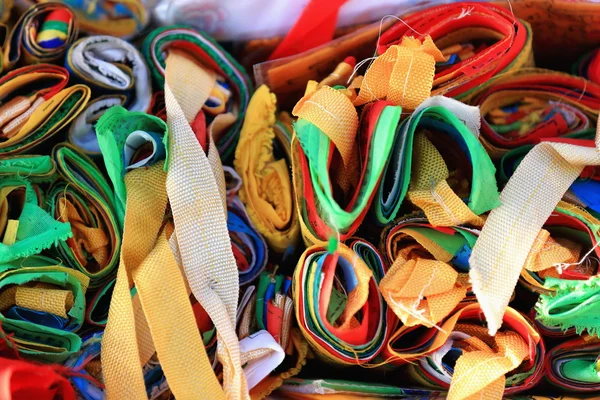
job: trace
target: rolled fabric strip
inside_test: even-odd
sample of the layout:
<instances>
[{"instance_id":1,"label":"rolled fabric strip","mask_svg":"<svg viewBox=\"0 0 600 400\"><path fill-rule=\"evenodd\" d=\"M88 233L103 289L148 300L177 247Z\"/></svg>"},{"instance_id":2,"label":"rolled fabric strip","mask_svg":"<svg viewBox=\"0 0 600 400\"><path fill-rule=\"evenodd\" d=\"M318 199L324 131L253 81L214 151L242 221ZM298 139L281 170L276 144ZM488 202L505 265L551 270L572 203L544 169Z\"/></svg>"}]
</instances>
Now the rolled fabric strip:
<instances>
[{"instance_id":1,"label":"rolled fabric strip","mask_svg":"<svg viewBox=\"0 0 600 400\"><path fill-rule=\"evenodd\" d=\"M90 89L86 86L77 84L66 88L69 77L68 71L61 67L47 64L38 64L20 68L9 73L0 79L0 100L2 104L0 108L0 154L4 156L28 151L47 141L54 135L69 124L85 106L90 96Z\"/></svg>"},{"instance_id":2,"label":"rolled fabric strip","mask_svg":"<svg viewBox=\"0 0 600 400\"><path fill-rule=\"evenodd\" d=\"M227 224L232 244L233 252L237 262L239 274L239 279L240 285L245 285L253 281L264 269L267 263L268 255L268 250L266 242L253 225L245 208L240 199L236 196L229 201L227 208Z\"/></svg>"},{"instance_id":3,"label":"rolled fabric strip","mask_svg":"<svg viewBox=\"0 0 600 400\"><path fill-rule=\"evenodd\" d=\"M76 18L70 8L61 3L40 3L32 6L24 12L10 32L3 50L3 70L10 70L18 64L56 63L61 63L68 48L76 39L78 32Z\"/></svg>"},{"instance_id":4,"label":"rolled fabric strip","mask_svg":"<svg viewBox=\"0 0 600 400\"><path fill-rule=\"evenodd\" d=\"M408 375L421 387L443 390L449 390L448 399L463 399L473 395L479 396L483 390L488 398L500 398L530 389L538 383L543 375L544 344L534 325L518 312L509 307L504 316L504 331L500 332L494 337L489 336L483 323L482 313L477 303L473 303L459 309L437 327L430 328L401 326L392 336L384 354L393 364L407 364ZM473 371L477 371L477 379L472 379ZM397 343L403 348L396 348Z\"/></svg>"},{"instance_id":5,"label":"rolled fabric strip","mask_svg":"<svg viewBox=\"0 0 600 400\"><path fill-rule=\"evenodd\" d=\"M227 204L227 224L233 252L238 268L240 286L248 284L255 280L267 265L268 255L268 248L264 238L258 231L253 224L242 202L237 194L242 184L242 179L232 167L223 167L225 177ZM245 335L250 333L248 324Z\"/></svg>"},{"instance_id":6,"label":"rolled fabric strip","mask_svg":"<svg viewBox=\"0 0 600 400\"><path fill-rule=\"evenodd\" d=\"M69 239L72 235L70 225L64 221L57 221L42 208L42 196L36 192L36 188L29 180L17 175L0 177L0 264L35 255L56 245L61 241Z\"/></svg>"},{"instance_id":7,"label":"rolled fabric strip","mask_svg":"<svg viewBox=\"0 0 600 400\"><path fill-rule=\"evenodd\" d=\"M150 68L155 84L162 89L165 81L166 54L170 51L182 51L189 58L194 60L210 78L213 83L204 89L203 93L198 93L198 102L203 105L202 109L211 117L231 113L233 117L230 125L214 137L218 149L222 159L227 160L233 156L252 91L252 85L243 67L211 38L205 34L184 26L170 26L158 28L149 33L143 43L142 51ZM211 120L206 120L209 125Z\"/></svg>"},{"instance_id":8,"label":"rolled fabric strip","mask_svg":"<svg viewBox=\"0 0 600 400\"><path fill-rule=\"evenodd\" d=\"M546 379L551 383L558 388L569 392L586 393L597 393L600 389L600 367L598 354L600 354L600 339L589 335L585 335L567 341L549 350L545 360L546 374Z\"/></svg>"},{"instance_id":9,"label":"rolled fabric strip","mask_svg":"<svg viewBox=\"0 0 600 400\"><path fill-rule=\"evenodd\" d=\"M122 234L115 208L113 191L109 184L93 162L79 152L71 145L64 143L54 147L53 156L62 179L56 182L49 191L48 200L51 214L59 221L70 222L73 237L58 244L57 249L65 263L69 266L83 273L90 278L92 287L99 287L114 278L119 259Z\"/></svg>"},{"instance_id":10,"label":"rolled fabric strip","mask_svg":"<svg viewBox=\"0 0 600 400\"><path fill-rule=\"evenodd\" d=\"M150 105L152 94L149 70L140 52L131 44L122 39L112 36L91 36L79 40L73 44L69 50L65 64L74 81L85 84L91 88L94 98L74 121L69 130L69 138L70 142L83 150L86 154L100 156L100 150L94 129L96 122L107 109L115 105L120 105L131 111L146 111Z\"/></svg>"},{"instance_id":11,"label":"rolled fabric strip","mask_svg":"<svg viewBox=\"0 0 600 400\"><path fill-rule=\"evenodd\" d=\"M585 280L598 274L598 262L596 257L600 257L600 249L598 245L600 241L600 221L586 211L567 202L560 202L544 225L528 255L521 273L520 282L529 289L539 293L550 294L554 291L545 288L544 281L549 277L566 280ZM595 253L595 257L589 255L585 258L581 257L589 251Z\"/></svg>"},{"instance_id":12,"label":"rolled fabric strip","mask_svg":"<svg viewBox=\"0 0 600 400\"><path fill-rule=\"evenodd\" d=\"M303 236L307 243L323 242L339 233L342 242L351 236L361 224L374 197L393 143L402 109L383 100L366 105L359 120L356 110L342 88L335 89L328 86L322 86L304 97L295 107L293 113L298 119L294 125L295 135L292 141L292 154L295 191Z\"/></svg>"},{"instance_id":13,"label":"rolled fabric strip","mask_svg":"<svg viewBox=\"0 0 600 400\"><path fill-rule=\"evenodd\" d=\"M533 65L532 40L531 29L528 23L518 19L509 10L497 5L482 3L458 2L433 7L407 16L383 33L378 43L378 55L382 55L389 49L408 37L415 36L418 40L430 36L443 56L441 60L436 60L432 91L433 96L437 94L462 98L469 96L472 90L486 85L490 78L514 70Z\"/></svg>"},{"instance_id":14,"label":"rolled fabric strip","mask_svg":"<svg viewBox=\"0 0 600 400\"><path fill-rule=\"evenodd\" d=\"M149 24L149 15L142 0L114 0L109 3L105 2L98 3L91 0L61 0L61 2L67 5L75 12L79 26L81 31L91 35L100 35L109 34L114 36L128 38L138 34ZM46 2L50 0L38 0L38 2Z\"/></svg>"},{"instance_id":15,"label":"rolled fabric strip","mask_svg":"<svg viewBox=\"0 0 600 400\"><path fill-rule=\"evenodd\" d=\"M318 244L309 248L303 253L294 272L293 283L294 307L298 324L303 335L319 356L332 363L344 365L361 365L373 362L385 345L394 319L377 288L380 279L384 276L386 269L383 259L372 245L364 240L351 240L348 245L340 244L333 254ZM361 321L356 317L359 312L362 316Z\"/></svg>"},{"instance_id":16,"label":"rolled fabric strip","mask_svg":"<svg viewBox=\"0 0 600 400\"><path fill-rule=\"evenodd\" d=\"M396 136L394 146L389 157L373 209L375 220L381 225L385 225L395 219L405 198L424 211L433 226L453 226L467 223L482 227L484 220L479 216L500 205L495 175L495 168L490 158L477 138L478 131L473 110L465 110L463 106L457 107L446 99L439 103L447 106L435 105L420 107L408 119L403 122Z\"/></svg>"},{"instance_id":17,"label":"rolled fabric strip","mask_svg":"<svg viewBox=\"0 0 600 400\"><path fill-rule=\"evenodd\" d=\"M482 126L480 139L492 157L498 159L512 149L525 145L534 145L545 139L561 137L569 134L578 133L595 126L600 108L600 85L593 83L582 78L558 72L539 69L525 69L518 71L511 71L491 80L489 86L478 90L468 102L481 108Z\"/></svg>"},{"instance_id":18,"label":"rolled fabric strip","mask_svg":"<svg viewBox=\"0 0 600 400\"><path fill-rule=\"evenodd\" d=\"M578 62L574 64L572 69L572 73L576 75L581 76L590 81L600 85L600 49L596 49L586 54L578 60Z\"/></svg>"},{"instance_id":19,"label":"rolled fabric strip","mask_svg":"<svg viewBox=\"0 0 600 400\"><path fill-rule=\"evenodd\" d=\"M523 145L510 150L504 154L500 160L498 171L498 183L502 186L506 184L510 178L515 172L520 163L527 154L534 146L532 145ZM596 131L594 128L590 127L590 128L574 133L564 135L563 138L568 138L590 140L594 139Z\"/></svg>"},{"instance_id":20,"label":"rolled fabric strip","mask_svg":"<svg viewBox=\"0 0 600 400\"><path fill-rule=\"evenodd\" d=\"M89 299L86 311L86 322L91 325L101 327L105 327L107 321L110 304L110 302L114 288L115 282L114 279L109 281L101 287L97 289L95 294Z\"/></svg>"},{"instance_id":21,"label":"rolled fabric strip","mask_svg":"<svg viewBox=\"0 0 600 400\"><path fill-rule=\"evenodd\" d=\"M254 224L275 251L282 253L290 246L295 246L299 238L300 228L289 168L291 160L290 148L291 144L291 135L283 123L276 124L276 96L269 91L267 86L263 85L256 90L250 101L235 152L234 166L242 178L243 185L240 191L240 197L246 208L250 217ZM275 152L283 153L283 157L276 159Z\"/></svg>"},{"instance_id":22,"label":"rolled fabric strip","mask_svg":"<svg viewBox=\"0 0 600 400\"><path fill-rule=\"evenodd\" d=\"M85 296L90 279L80 272L72 269L56 265L20 267L16 262L0 266L0 320L3 330L8 334L14 334L13 339L20 354L26 357L52 362L61 362L79 350L81 343L80 337L74 333L81 328L84 321L85 305Z\"/></svg>"},{"instance_id":23,"label":"rolled fabric strip","mask_svg":"<svg viewBox=\"0 0 600 400\"><path fill-rule=\"evenodd\" d=\"M468 280L468 259L478 234L476 230L458 227L450 228L434 228L423 218L409 218L399 222L385 232L381 243L385 243L388 259L392 260L390 269L382 279L379 286L383 298L405 326L423 325L427 327L435 326L453 312L460 302L467 300L467 294L470 287ZM468 299L473 300L475 296L471 294Z\"/></svg>"}]
</instances>

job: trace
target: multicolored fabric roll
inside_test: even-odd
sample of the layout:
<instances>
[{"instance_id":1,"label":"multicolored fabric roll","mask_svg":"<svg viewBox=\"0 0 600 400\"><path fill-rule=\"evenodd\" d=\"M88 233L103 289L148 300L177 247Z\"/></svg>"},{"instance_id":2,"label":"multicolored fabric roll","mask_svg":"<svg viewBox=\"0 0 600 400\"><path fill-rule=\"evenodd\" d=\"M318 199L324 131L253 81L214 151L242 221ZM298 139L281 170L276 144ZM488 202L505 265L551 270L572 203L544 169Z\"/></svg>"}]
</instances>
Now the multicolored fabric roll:
<instances>
[{"instance_id":1,"label":"multicolored fabric roll","mask_svg":"<svg viewBox=\"0 0 600 400\"><path fill-rule=\"evenodd\" d=\"M543 375L544 344L534 325L518 312L509 307L504 317L503 331L492 337L488 335L479 305L475 303L461 308L437 327L427 328L402 326L391 337L384 355L391 363L405 365L410 378L420 387L442 390L449 390L448 397L455 399L465 399L475 395L480 396L482 392L490 398L500 398L530 389L538 383ZM473 371L477 371L477 379L472 379Z\"/></svg>"},{"instance_id":2,"label":"multicolored fabric roll","mask_svg":"<svg viewBox=\"0 0 600 400\"><path fill-rule=\"evenodd\" d=\"M245 285L255 280L267 265L268 255L268 248L264 238L258 231L253 224L251 219L237 193L241 185L241 178L231 167L224 167L225 176L227 187L227 225L232 246L233 253L237 263L239 274L239 280L240 286Z\"/></svg>"},{"instance_id":3,"label":"multicolored fabric roll","mask_svg":"<svg viewBox=\"0 0 600 400\"><path fill-rule=\"evenodd\" d=\"M88 276L92 287L99 287L114 278L119 259L119 253L121 245L121 230L115 208L113 191L109 184L93 162L69 144L63 143L53 148L53 158L62 179L56 182L49 191L48 202L51 215L59 221L70 223L73 236L69 240L58 242L57 250L66 264Z\"/></svg>"},{"instance_id":4,"label":"multicolored fabric roll","mask_svg":"<svg viewBox=\"0 0 600 400\"><path fill-rule=\"evenodd\" d=\"M322 242L338 235L342 241L353 235L362 223L374 197L393 143L402 109L384 100L366 104L360 119L344 87L333 88L325 85L317 88L316 83L307 90L307 95L295 106L293 114L299 118L294 125L295 136L292 141L292 154L295 192L300 215L302 233L307 244ZM337 116L332 120L331 115Z\"/></svg>"},{"instance_id":5,"label":"multicolored fabric roll","mask_svg":"<svg viewBox=\"0 0 600 400\"><path fill-rule=\"evenodd\" d=\"M469 96L474 89L484 87L492 77L525 67L533 67L532 38L531 28L528 23L516 18L510 10L496 5L480 3L459 2L455 4L446 4L435 6L408 16L397 23L382 34L378 44L377 54L382 55L392 46L399 44L404 38L414 36L418 39L424 38L429 34L441 52L444 60L437 61L431 94L463 98Z\"/></svg>"},{"instance_id":6,"label":"multicolored fabric roll","mask_svg":"<svg viewBox=\"0 0 600 400\"><path fill-rule=\"evenodd\" d=\"M70 73L73 80L88 86L92 89L93 96L92 100L71 125L69 131L69 141L87 154L98 157L100 153L100 149L94 128L96 123L102 114L110 107L116 105L122 106L131 111L146 111L150 105L152 95L150 77L150 73L142 55L132 44L113 36L91 36L77 41L70 47L65 64Z\"/></svg>"},{"instance_id":7,"label":"multicolored fabric roll","mask_svg":"<svg viewBox=\"0 0 600 400\"><path fill-rule=\"evenodd\" d=\"M7 71L19 64L31 64L56 62L60 64L68 48L75 40L78 34L77 23L74 15L69 7L58 3L43 3L33 5L24 13L20 17L16 24L9 33L2 55L2 70Z\"/></svg>"},{"instance_id":8,"label":"multicolored fabric roll","mask_svg":"<svg viewBox=\"0 0 600 400\"><path fill-rule=\"evenodd\" d=\"M571 72L576 75L581 76L590 81L600 85L600 49L596 49L586 54L579 59L577 63L573 65Z\"/></svg>"},{"instance_id":9,"label":"multicolored fabric roll","mask_svg":"<svg viewBox=\"0 0 600 400\"><path fill-rule=\"evenodd\" d=\"M30 358L52 362L61 362L79 350L82 341L75 332L80 329L84 321L85 303L85 295L88 287L89 279L83 273L58 265L43 265L45 260L38 260L43 266L30 265L22 268L18 261L4 264L0 267L0 321L5 334L14 334L12 339L21 355Z\"/></svg>"},{"instance_id":10,"label":"multicolored fabric roll","mask_svg":"<svg viewBox=\"0 0 600 400\"><path fill-rule=\"evenodd\" d=\"M113 279L97 289L90 289L89 293L93 295L88 297L88 302L86 312L86 322L91 325L99 327L105 327L107 321L110 304L110 302L114 288L115 280Z\"/></svg>"},{"instance_id":11,"label":"multicolored fabric roll","mask_svg":"<svg viewBox=\"0 0 600 400\"><path fill-rule=\"evenodd\" d=\"M102 341L104 332L100 331L84 338L79 352L75 354L65 361L65 365L78 373L70 376L70 380L77 392L78 398L85 400L103 400L106 398L105 389L102 383L102 367L100 358L101 354ZM170 393L168 384L161 367L154 355L143 367L144 378L148 399L155 400L169 398Z\"/></svg>"},{"instance_id":12,"label":"multicolored fabric roll","mask_svg":"<svg viewBox=\"0 0 600 400\"><path fill-rule=\"evenodd\" d=\"M467 223L479 226L483 226L483 220L480 215L498 206L499 202L495 174L495 167L481 144L477 139L479 134L479 114L477 110L446 98L432 97L424 102L409 118L404 121L396 134L394 145L386 164L382 181L376 196L373 209L374 218L379 225L386 225L395 219L405 198L418 208L422 209L433 226L453 226Z\"/></svg>"},{"instance_id":13,"label":"multicolored fabric roll","mask_svg":"<svg viewBox=\"0 0 600 400\"><path fill-rule=\"evenodd\" d=\"M595 127L600 107L600 86L582 78L553 71L537 69L524 69L519 71L508 72L492 80L486 88L478 90L468 102L480 107L482 119L481 140L493 159L498 159L512 149L529 144L538 144L542 139L556 138Z\"/></svg>"},{"instance_id":14,"label":"multicolored fabric roll","mask_svg":"<svg viewBox=\"0 0 600 400\"><path fill-rule=\"evenodd\" d=\"M340 243L337 248L330 251L319 245L312 246L305 251L299 261L293 277L293 294L296 319L303 335L319 356L332 363L344 365L359 365L373 363L385 345L395 319L376 287L385 274L387 268L383 259L372 245L363 240L351 239L347 245ZM358 319L359 313L363 318Z\"/></svg>"},{"instance_id":15,"label":"multicolored fabric roll","mask_svg":"<svg viewBox=\"0 0 600 400\"><path fill-rule=\"evenodd\" d=\"M75 12L81 31L91 35L99 34L100 35L108 34L119 37L129 38L137 35L147 26L150 20L148 12L142 0L112 0L108 2L98 2L94 0L60 0L60 2L67 5ZM52 0L28 0L40 3L45 3Z\"/></svg>"},{"instance_id":16,"label":"multicolored fabric roll","mask_svg":"<svg viewBox=\"0 0 600 400\"><path fill-rule=\"evenodd\" d=\"M252 85L243 67L219 45L210 37L205 34L184 26L170 26L158 28L149 33L144 41L142 51L150 68L155 84L162 89L165 81L165 65L166 56L169 51L179 51L202 66L203 71L210 76L213 83L212 87L207 87L205 93L199 94L198 101L204 105L202 109L206 115L206 126L210 125L212 119L222 115L227 116L227 127L212 133L222 159L227 161L233 156L252 91Z\"/></svg>"},{"instance_id":17,"label":"multicolored fabric roll","mask_svg":"<svg viewBox=\"0 0 600 400\"><path fill-rule=\"evenodd\" d=\"M0 99L3 103L0 107L1 118L0 123L0 153L4 156L28 151L46 142L54 135L69 124L85 106L90 96L90 89L83 85L75 85L65 88L69 78L69 74L64 68L48 64L38 64L17 69L7 74L0 79Z\"/></svg>"},{"instance_id":18,"label":"multicolored fabric roll","mask_svg":"<svg viewBox=\"0 0 600 400\"><path fill-rule=\"evenodd\" d=\"M281 253L296 245L299 238L300 228L289 168L291 163L290 145L291 141L291 126L286 126L286 118L291 121L288 114L282 115L283 121L278 122L276 118L276 98L264 84L253 95L250 101L235 154L234 166L242 178L243 184L240 190L240 197L246 206L251 219L272 248ZM276 153L281 158L275 158Z\"/></svg>"},{"instance_id":19,"label":"multicolored fabric roll","mask_svg":"<svg viewBox=\"0 0 600 400\"><path fill-rule=\"evenodd\" d=\"M280 345L286 350L290 339L293 316L293 303L291 295L292 278L281 274L269 273L265 271L261 274L256 287L255 294L251 297L247 303L249 307L245 307L245 313L241 315L239 330L241 337L246 337L250 334L260 330L267 330ZM253 307L250 303L255 303Z\"/></svg>"},{"instance_id":20,"label":"multicolored fabric roll","mask_svg":"<svg viewBox=\"0 0 600 400\"><path fill-rule=\"evenodd\" d=\"M599 263L596 257L600 257L600 249L598 245L600 241L600 221L584 210L567 202L561 202L547 220L539 234L525 262L524 268L521 273L520 282L531 291L546 294L553 293L545 285L546 279L550 277L565 280L585 280L598 274ZM591 257L587 252L591 252L596 255ZM586 254L589 255L585 258L581 258Z\"/></svg>"},{"instance_id":21,"label":"multicolored fabric roll","mask_svg":"<svg viewBox=\"0 0 600 400\"><path fill-rule=\"evenodd\" d=\"M470 287L468 274L469 266L468 261L479 231L465 227L443 228L430 225L426 218L405 218L384 231L381 242L386 247L384 252L390 261L391 267L381 281L379 287L383 298L406 327L422 325L430 328L444 320L462 301L474 301L474 296L471 292L467 298Z\"/></svg>"},{"instance_id":22,"label":"multicolored fabric roll","mask_svg":"<svg viewBox=\"0 0 600 400\"><path fill-rule=\"evenodd\" d=\"M591 395L600 392L600 364L599 360L600 348L600 338L588 335L583 336L569 340L549 350L545 360L546 375L546 379L561 390L580 394L585 393Z\"/></svg>"}]
</instances>

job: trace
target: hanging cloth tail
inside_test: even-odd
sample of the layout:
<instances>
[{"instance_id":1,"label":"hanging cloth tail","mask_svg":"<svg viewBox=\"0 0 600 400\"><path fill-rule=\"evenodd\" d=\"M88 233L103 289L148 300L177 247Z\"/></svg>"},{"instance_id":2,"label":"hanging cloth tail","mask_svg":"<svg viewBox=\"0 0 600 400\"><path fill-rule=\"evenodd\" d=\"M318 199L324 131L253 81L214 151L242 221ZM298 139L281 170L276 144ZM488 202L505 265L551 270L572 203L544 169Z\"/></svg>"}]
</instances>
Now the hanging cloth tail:
<instances>
[{"instance_id":1,"label":"hanging cloth tail","mask_svg":"<svg viewBox=\"0 0 600 400\"><path fill-rule=\"evenodd\" d=\"M195 65L183 55L174 52L169 54L167 61L165 96L168 124L170 128L168 174L166 184L175 223L175 233L184 270L193 294L207 312L214 323L218 333L218 356L223 365L224 387L227 399L249 399L248 389L242 368L239 342L235 330L235 324L239 287L238 272L227 229L224 203L225 189L222 166L210 156L218 154L211 135L207 157L188 123L194 118L194 106L199 111L203 104L195 104L194 81L198 75L195 71Z\"/></svg>"}]
</instances>

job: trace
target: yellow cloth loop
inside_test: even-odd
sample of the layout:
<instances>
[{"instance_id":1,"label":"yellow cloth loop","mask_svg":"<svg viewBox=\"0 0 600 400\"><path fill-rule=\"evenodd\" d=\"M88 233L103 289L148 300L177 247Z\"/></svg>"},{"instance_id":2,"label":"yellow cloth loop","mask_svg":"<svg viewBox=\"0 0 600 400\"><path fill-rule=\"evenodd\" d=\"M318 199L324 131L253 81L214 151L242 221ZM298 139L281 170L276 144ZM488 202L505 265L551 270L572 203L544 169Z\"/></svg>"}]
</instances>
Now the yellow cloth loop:
<instances>
[{"instance_id":1,"label":"yellow cloth loop","mask_svg":"<svg viewBox=\"0 0 600 400\"><path fill-rule=\"evenodd\" d=\"M469 208L451 188L447 181L450 174L442 156L432 143L428 140L424 132L419 132L414 136L413 159L413 171L407 197L413 204L424 211L430 223L434 226L455 226L463 224L471 224L475 226L483 226L485 219L473 213Z\"/></svg>"},{"instance_id":2,"label":"yellow cloth loop","mask_svg":"<svg viewBox=\"0 0 600 400\"><path fill-rule=\"evenodd\" d=\"M225 399L224 394L213 372L196 324L183 279L164 233L160 231L167 203L165 184L166 175L160 162L146 169L133 170L126 174L125 181L128 193L120 265L118 271L102 348L103 375L106 386L107 399L147 399L142 370L143 361L141 348L147 348L148 344L141 342L145 337L137 337L136 329L144 334L144 325L140 326L138 321L145 316L160 362L173 394L179 398L207 397ZM135 284L141 307L136 310L130 292L131 283Z\"/></svg>"},{"instance_id":3,"label":"yellow cloth loop","mask_svg":"<svg viewBox=\"0 0 600 400\"><path fill-rule=\"evenodd\" d=\"M263 85L257 89L250 101L235 154L234 167L241 177L243 182L239 195L254 225L265 238L272 249L281 253L297 241L300 229L292 192L291 180L285 159L276 160L273 153L273 141L275 137L274 129L276 108L276 96L269 91L267 86Z\"/></svg>"},{"instance_id":4,"label":"yellow cloth loop","mask_svg":"<svg viewBox=\"0 0 600 400\"><path fill-rule=\"evenodd\" d=\"M426 99L430 97L434 79L436 62L445 60L444 56L434 43L429 35L421 42L417 39L410 37L404 37L400 45L390 46L385 53L376 59L366 73L362 81L359 94L354 103L356 106L380 99L384 99L407 110L414 110Z\"/></svg>"}]
</instances>

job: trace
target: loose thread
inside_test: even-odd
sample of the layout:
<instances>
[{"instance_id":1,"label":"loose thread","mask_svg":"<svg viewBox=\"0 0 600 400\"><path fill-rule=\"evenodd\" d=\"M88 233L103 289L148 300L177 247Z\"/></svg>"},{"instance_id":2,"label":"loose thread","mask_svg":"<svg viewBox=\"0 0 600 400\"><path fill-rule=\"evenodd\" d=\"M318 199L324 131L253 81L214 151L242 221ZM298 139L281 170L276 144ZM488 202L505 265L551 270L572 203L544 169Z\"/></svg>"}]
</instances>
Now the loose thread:
<instances>
[{"instance_id":1,"label":"loose thread","mask_svg":"<svg viewBox=\"0 0 600 400\"><path fill-rule=\"evenodd\" d=\"M597 248L600 246L600 242L599 240L581 259L581 260L576 263L556 263L552 265L557 268L559 274L562 274L565 269L570 267L573 266L577 266L583 264L584 261L586 261L587 257L591 255L595 250Z\"/></svg>"}]
</instances>

